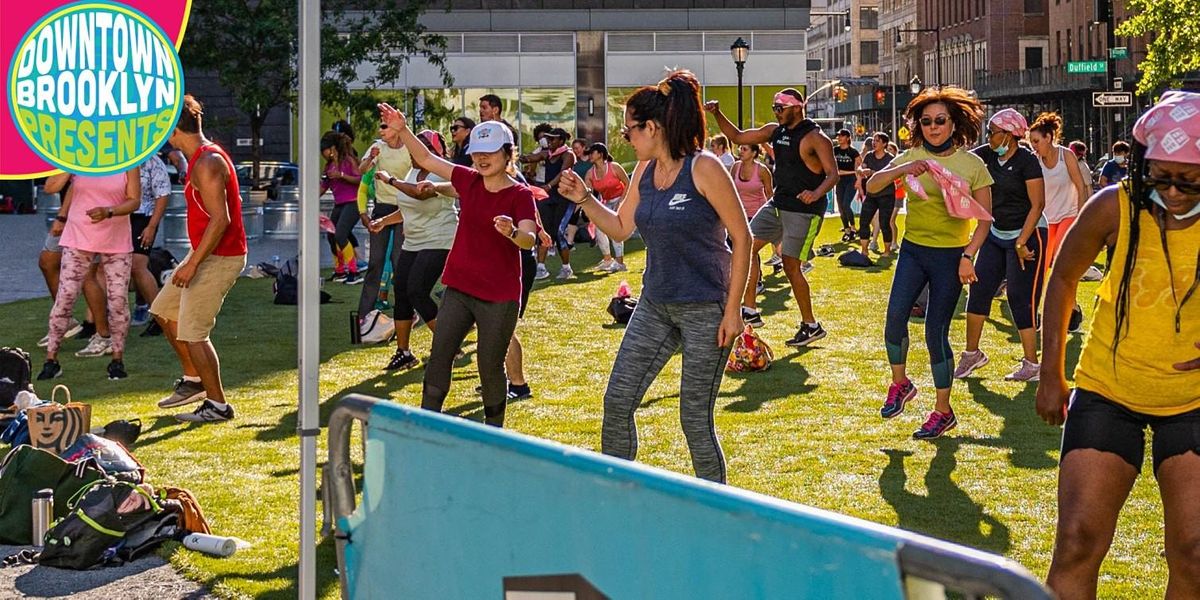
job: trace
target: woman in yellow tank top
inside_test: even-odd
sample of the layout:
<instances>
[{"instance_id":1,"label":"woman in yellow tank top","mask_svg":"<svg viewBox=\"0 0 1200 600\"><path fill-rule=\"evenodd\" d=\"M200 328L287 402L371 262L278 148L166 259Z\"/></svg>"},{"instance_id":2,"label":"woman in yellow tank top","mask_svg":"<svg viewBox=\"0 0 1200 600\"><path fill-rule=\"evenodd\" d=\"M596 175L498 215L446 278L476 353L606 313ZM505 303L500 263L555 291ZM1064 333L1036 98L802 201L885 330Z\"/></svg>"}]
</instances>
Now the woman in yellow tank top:
<instances>
[{"instance_id":1,"label":"woman in yellow tank top","mask_svg":"<svg viewBox=\"0 0 1200 600\"><path fill-rule=\"evenodd\" d=\"M1200 292L1200 94L1170 92L1138 120L1133 132L1135 140L1128 180L1100 191L1085 205L1063 243L1047 288L1043 325L1043 359L1036 403L1039 415L1053 426L1065 422L1060 459L1057 536L1047 583L1063 600L1096 597L1099 569L1111 543L1119 514L1144 462L1145 428L1152 430L1152 462L1163 502L1166 555L1169 571L1166 598L1200 598ZM1075 371L1075 390L1070 392L1064 368L1067 323L1081 276L1104 247L1115 247L1109 272L1099 288L1092 326Z\"/></svg>"}]
</instances>

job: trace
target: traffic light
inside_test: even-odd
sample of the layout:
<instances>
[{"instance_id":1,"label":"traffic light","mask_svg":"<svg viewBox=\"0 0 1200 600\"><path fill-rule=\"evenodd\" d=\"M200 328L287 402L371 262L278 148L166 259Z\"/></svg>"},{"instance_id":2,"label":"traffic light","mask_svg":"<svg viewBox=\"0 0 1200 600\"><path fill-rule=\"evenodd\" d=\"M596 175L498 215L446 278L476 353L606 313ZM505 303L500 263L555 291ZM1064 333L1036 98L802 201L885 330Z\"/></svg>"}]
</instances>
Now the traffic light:
<instances>
[{"instance_id":1,"label":"traffic light","mask_svg":"<svg viewBox=\"0 0 1200 600\"><path fill-rule=\"evenodd\" d=\"M874 98L876 107L881 107L886 105L887 98L887 94L885 88L876 88L874 92Z\"/></svg>"},{"instance_id":2,"label":"traffic light","mask_svg":"<svg viewBox=\"0 0 1200 600\"><path fill-rule=\"evenodd\" d=\"M848 92L846 87L839 85L833 87L833 97L836 102L843 102L847 100L848 96Z\"/></svg>"}]
</instances>

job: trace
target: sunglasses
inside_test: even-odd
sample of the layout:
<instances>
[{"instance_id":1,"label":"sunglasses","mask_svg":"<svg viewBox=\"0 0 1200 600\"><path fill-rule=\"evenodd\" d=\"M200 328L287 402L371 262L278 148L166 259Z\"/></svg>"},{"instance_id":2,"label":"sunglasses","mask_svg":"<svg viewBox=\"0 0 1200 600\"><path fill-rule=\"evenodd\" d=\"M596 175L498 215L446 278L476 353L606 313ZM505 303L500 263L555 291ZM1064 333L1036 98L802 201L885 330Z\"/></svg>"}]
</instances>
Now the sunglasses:
<instances>
[{"instance_id":1,"label":"sunglasses","mask_svg":"<svg viewBox=\"0 0 1200 600\"><path fill-rule=\"evenodd\" d=\"M1196 182L1187 182L1176 180L1147 176L1143 179L1146 184L1155 188L1161 192L1167 192L1171 187L1175 187L1179 192L1185 195L1200 195L1200 183Z\"/></svg>"},{"instance_id":2,"label":"sunglasses","mask_svg":"<svg viewBox=\"0 0 1200 600\"><path fill-rule=\"evenodd\" d=\"M772 111L777 114L785 111L786 109L794 107L794 105L785 105L776 103L771 106Z\"/></svg>"},{"instance_id":3,"label":"sunglasses","mask_svg":"<svg viewBox=\"0 0 1200 600\"><path fill-rule=\"evenodd\" d=\"M453 133L454 132L458 131L460 129L464 129L465 127L461 125L455 124L454 124L450 126L449 131Z\"/></svg>"},{"instance_id":4,"label":"sunglasses","mask_svg":"<svg viewBox=\"0 0 1200 600\"><path fill-rule=\"evenodd\" d=\"M621 134L627 142L632 140L631 139L630 135L633 129L641 129L646 128L647 122L640 122L632 127L628 126L623 126L621 129Z\"/></svg>"},{"instance_id":5,"label":"sunglasses","mask_svg":"<svg viewBox=\"0 0 1200 600\"><path fill-rule=\"evenodd\" d=\"M944 115L940 115L937 117L932 119L928 117L922 117L919 122L922 126L928 127L934 124L939 126L943 126L947 124L950 120Z\"/></svg>"}]
</instances>

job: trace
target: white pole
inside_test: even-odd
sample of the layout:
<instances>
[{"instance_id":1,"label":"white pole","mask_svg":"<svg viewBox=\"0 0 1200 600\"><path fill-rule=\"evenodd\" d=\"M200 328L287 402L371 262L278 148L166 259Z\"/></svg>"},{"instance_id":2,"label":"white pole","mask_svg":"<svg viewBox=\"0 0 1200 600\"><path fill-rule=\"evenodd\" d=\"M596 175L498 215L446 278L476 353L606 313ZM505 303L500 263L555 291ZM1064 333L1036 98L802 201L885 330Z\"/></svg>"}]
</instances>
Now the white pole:
<instances>
[{"instance_id":1,"label":"white pole","mask_svg":"<svg viewBox=\"0 0 1200 600\"><path fill-rule=\"evenodd\" d=\"M301 600L313 600L316 596L316 443L320 430L318 407L319 361L319 202L302 201L300 205L298 331L298 368L299 390L298 423L300 442L300 536L298 596ZM319 194L318 172L319 124L320 0L299 0L299 97L298 116L299 134L300 198L315 200Z\"/></svg>"}]
</instances>

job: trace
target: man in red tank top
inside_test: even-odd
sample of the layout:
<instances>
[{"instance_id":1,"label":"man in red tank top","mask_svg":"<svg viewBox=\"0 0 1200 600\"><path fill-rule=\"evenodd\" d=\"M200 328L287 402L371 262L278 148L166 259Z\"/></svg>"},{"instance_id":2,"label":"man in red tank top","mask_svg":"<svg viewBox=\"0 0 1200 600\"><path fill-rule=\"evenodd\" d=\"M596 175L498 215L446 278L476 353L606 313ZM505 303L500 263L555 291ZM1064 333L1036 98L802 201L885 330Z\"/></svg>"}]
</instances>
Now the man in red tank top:
<instances>
[{"instance_id":1,"label":"man in red tank top","mask_svg":"<svg viewBox=\"0 0 1200 600\"><path fill-rule=\"evenodd\" d=\"M209 337L225 297L245 266L247 249L238 184L232 161L224 150L204 137L201 126L202 105L190 95L185 95L182 114L169 142L189 157L188 177L185 189L187 204L187 226L191 250L174 271L170 282L155 299L151 308L179 359L183 372L171 395L159 401L159 408L173 408L202 400L194 411L177 415L177 419L186 422L213 422L231 420L235 414L233 408L226 400L220 376L219 359Z\"/></svg>"}]
</instances>

